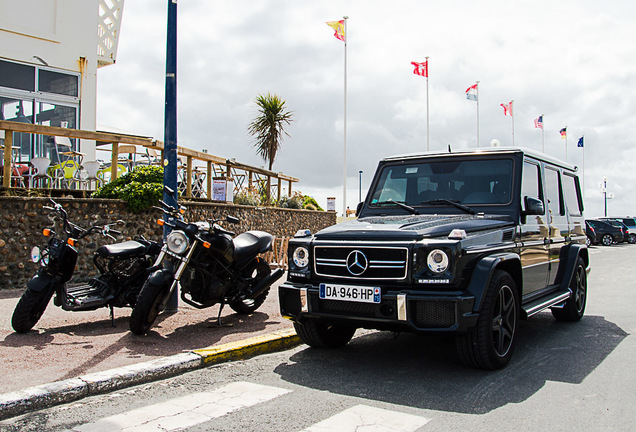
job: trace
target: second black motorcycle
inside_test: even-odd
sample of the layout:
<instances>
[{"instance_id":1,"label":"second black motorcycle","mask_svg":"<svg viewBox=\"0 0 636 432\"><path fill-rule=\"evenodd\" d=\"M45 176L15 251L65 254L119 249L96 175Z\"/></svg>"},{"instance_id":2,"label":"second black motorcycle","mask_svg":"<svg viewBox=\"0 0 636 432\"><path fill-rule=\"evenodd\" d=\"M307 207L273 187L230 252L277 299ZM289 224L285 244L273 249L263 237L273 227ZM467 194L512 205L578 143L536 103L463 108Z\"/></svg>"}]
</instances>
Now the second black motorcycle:
<instances>
[{"instance_id":1,"label":"second black motorcycle","mask_svg":"<svg viewBox=\"0 0 636 432\"><path fill-rule=\"evenodd\" d=\"M260 231L248 231L234 237L234 233L226 230L219 225L220 220L189 223L183 220L182 215L184 208L172 206L161 201L165 217L159 222L172 228L153 267L154 271L143 286L131 315L129 323L131 332L141 335L148 332L158 315L165 310L173 293L180 287L180 297L185 303L200 309L220 304L221 310L226 303L238 314L249 314L257 310L265 300L271 285L284 274L282 268L272 272L267 262L257 255L272 250L273 235ZM227 217L226 221L230 223L239 223L238 218Z\"/></svg>"},{"instance_id":2,"label":"second black motorcycle","mask_svg":"<svg viewBox=\"0 0 636 432\"><path fill-rule=\"evenodd\" d=\"M40 265L36 274L28 283L25 291L16 306L12 318L12 326L17 333L25 333L32 329L41 317L55 292L54 304L68 311L87 311L109 306L111 313L111 319L114 323L113 307L133 306L148 275L147 269L152 265L161 248L160 244L143 238L98 247L93 256L93 261L100 274L85 283L72 285L68 283L73 275L78 256L77 245L81 239L98 232L114 240L113 234L121 234L110 227L124 222L120 221L113 224L95 225L85 229L69 221L67 213L63 206L51 200L53 206L43 206L61 219L61 232L57 233L48 227L42 231L50 239L44 248L36 247L32 248L31 259Z\"/></svg>"}]
</instances>

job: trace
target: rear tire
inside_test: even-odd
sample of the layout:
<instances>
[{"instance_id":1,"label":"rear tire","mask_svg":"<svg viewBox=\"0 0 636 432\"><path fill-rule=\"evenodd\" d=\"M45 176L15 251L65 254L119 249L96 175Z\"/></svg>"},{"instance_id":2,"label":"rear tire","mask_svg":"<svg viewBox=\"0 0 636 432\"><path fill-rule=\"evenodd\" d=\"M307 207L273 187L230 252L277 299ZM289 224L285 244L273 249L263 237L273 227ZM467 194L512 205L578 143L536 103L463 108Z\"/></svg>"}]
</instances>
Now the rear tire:
<instances>
[{"instance_id":1,"label":"rear tire","mask_svg":"<svg viewBox=\"0 0 636 432\"><path fill-rule=\"evenodd\" d=\"M37 292L27 288L21 297L15 308L12 318L12 328L18 333L25 333L31 330L41 317L45 310L54 291L51 287L46 287L43 291Z\"/></svg>"},{"instance_id":2,"label":"rear tire","mask_svg":"<svg viewBox=\"0 0 636 432\"><path fill-rule=\"evenodd\" d=\"M572 295L565 303L563 308L552 308L551 311L555 319L559 321L566 321L573 322L578 321L583 317L586 305L587 289L587 282L585 264L582 258L578 257L577 264L569 286L572 291Z\"/></svg>"},{"instance_id":3,"label":"rear tire","mask_svg":"<svg viewBox=\"0 0 636 432\"><path fill-rule=\"evenodd\" d=\"M165 285L156 285L146 281L143 286L137 299L129 320L129 327L132 333L139 335L143 335L148 332L160 312L162 312L161 305L164 296L167 292Z\"/></svg>"},{"instance_id":4,"label":"rear tire","mask_svg":"<svg viewBox=\"0 0 636 432\"><path fill-rule=\"evenodd\" d=\"M460 359L465 365L488 370L494 370L502 368L507 365L511 358L516 342L516 335L519 316L519 302L515 282L508 272L496 269L484 298L482 307L475 327L469 330L467 334L456 337L456 347Z\"/></svg>"},{"instance_id":5,"label":"rear tire","mask_svg":"<svg viewBox=\"0 0 636 432\"><path fill-rule=\"evenodd\" d=\"M601 240L601 243L605 246L611 246L614 242L614 241L613 237L609 234L604 234Z\"/></svg>"},{"instance_id":6,"label":"rear tire","mask_svg":"<svg viewBox=\"0 0 636 432\"><path fill-rule=\"evenodd\" d=\"M357 328L344 325L334 324L327 321L312 319L306 319L301 323L294 323L294 327L296 332L303 342L312 347L317 348L339 348L345 346L352 338Z\"/></svg>"},{"instance_id":7,"label":"rear tire","mask_svg":"<svg viewBox=\"0 0 636 432\"><path fill-rule=\"evenodd\" d=\"M244 298L229 302L230 307L237 313L246 315L255 312L264 302L270 290L269 288L255 298ZM258 259L253 268L251 276L254 280L250 286L253 286L271 274L271 269L266 261Z\"/></svg>"}]
</instances>

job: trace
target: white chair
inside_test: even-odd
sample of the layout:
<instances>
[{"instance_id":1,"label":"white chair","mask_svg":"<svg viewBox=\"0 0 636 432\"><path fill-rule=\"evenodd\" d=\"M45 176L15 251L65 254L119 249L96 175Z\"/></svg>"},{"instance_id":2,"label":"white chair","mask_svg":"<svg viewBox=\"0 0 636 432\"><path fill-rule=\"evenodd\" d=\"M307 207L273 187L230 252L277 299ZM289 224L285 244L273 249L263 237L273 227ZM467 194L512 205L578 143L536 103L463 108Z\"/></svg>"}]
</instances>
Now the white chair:
<instances>
[{"instance_id":1,"label":"white chair","mask_svg":"<svg viewBox=\"0 0 636 432\"><path fill-rule=\"evenodd\" d=\"M49 187L52 181L52 177L47 173L50 163L50 159L46 157L37 157L30 160L31 164L35 171L29 174L29 187L36 187L39 183L40 187Z\"/></svg>"},{"instance_id":2,"label":"white chair","mask_svg":"<svg viewBox=\"0 0 636 432\"><path fill-rule=\"evenodd\" d=\"M91 184L94 180L96 188L102 185L102 179L98 177L98 172L101 167L101 163L97 161L87 161L82 163L83 173L85 173L85 177L81 174L79 181L85 184L87 189L91 189Z\"/></svg>"}]
</instances>

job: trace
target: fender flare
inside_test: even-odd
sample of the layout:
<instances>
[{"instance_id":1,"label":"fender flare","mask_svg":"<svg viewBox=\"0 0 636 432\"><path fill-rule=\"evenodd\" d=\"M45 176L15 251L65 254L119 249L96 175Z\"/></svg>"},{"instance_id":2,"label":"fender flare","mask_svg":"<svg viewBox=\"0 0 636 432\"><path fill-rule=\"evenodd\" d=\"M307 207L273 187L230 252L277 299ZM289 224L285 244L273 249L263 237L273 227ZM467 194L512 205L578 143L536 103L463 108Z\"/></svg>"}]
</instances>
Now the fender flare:
<instances>
[{"instance_id":1,"label":"fender flare","mask_svg":"<svg viewBox=\"0 0 636 432\"><path fill-rule=\"evenodd\" d=\"M175 276L173 271L165 268L154 271L148 278L147 282L157 286L163 285L167 283L171 283Z\"/></svg>"},{"instance_id":2,"label":"fender flare","mask_svg":"<svg viewBox=\"0 0 636 432\"><path fill-rule=\"evenodd\" d=\"M560 263L557 273L556 280L562 289L569 289L570 282L580 256L583 260L587 270L589 267L589 258L588 251L586 246L578 243L573 243L568 246L561 249L561 256L559 261Z\"/></svg>"},{"instance_id":3,"label":"fender flare","mask_svg":"<svg viewBox=\"0 0 636 432\"><path fill-rule=\"evenodd\" d=\"M489 285L495 270L503 266L511 275L517 284L517 289L521 290L519 275L521 271L521 261L520 256L516 253L508 252L485 256L479 259L473 268L469 284L466 290L476 298L473 307L473 311L477 312L481 310L484 294Z\"/></svg>"},{"instance_id":4,"label":"fender flare","mask_svg":"<svg viewBox=\"0 0 636 432\"><path fill-rule=\"evenodd\" d=\"M56 277L43 272L38 272L33 277L27 284L27 288L35 292L42 292L48 289L52 290L56 283Z\"/></svg>"}]
</instances>

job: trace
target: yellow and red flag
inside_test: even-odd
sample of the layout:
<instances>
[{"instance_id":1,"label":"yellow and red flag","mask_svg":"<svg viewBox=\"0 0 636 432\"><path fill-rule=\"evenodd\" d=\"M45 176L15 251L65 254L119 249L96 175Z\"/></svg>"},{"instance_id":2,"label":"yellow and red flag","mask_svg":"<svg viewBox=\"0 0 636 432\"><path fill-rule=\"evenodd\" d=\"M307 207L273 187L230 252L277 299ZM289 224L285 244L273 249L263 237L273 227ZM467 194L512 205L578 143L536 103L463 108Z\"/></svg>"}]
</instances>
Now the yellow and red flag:
<instances>
[{"instance_id":1,"label":"yellow and red flag","mask_svg":"<svg viewBox=\"0 0 636 432\"><path fill-rule=\"evenodd\" d=\"M339 20L341 21L336 21L326 22L326 24L335 30L334 36L338 39L344 42L345 40L345 31L344 20Z\"/></svg>"}]
</instances>

